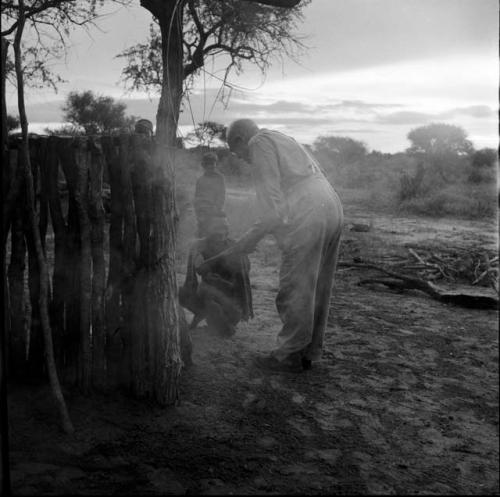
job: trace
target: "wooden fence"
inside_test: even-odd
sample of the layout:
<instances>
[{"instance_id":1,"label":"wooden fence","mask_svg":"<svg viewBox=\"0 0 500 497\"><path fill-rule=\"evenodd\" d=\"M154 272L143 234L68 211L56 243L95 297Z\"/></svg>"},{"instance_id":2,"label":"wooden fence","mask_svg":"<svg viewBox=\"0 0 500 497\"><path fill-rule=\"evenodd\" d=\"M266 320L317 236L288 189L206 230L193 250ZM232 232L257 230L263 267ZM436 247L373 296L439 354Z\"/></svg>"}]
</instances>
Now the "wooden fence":
<instances>
[{"instance_id":1,"label":"wooden fence","mask_svg":"<svg viewBox=\"0 0 500 497\"><path fill-rule=\"evenodd\" d=\"M63 382L78 385L85 393L91 389L136 382L136 390L141 394L148 394L147 377L154 373L145 371L154 360L147 350L152 354L158 339L147 335L147 328L144 324L146 309L137 308L138 291L145 286L137 285L137 278L160 262L172 264L174 254L157 254L153 237L169 236L153 226L158 214L175 217L175 203L171 188L166 188L160 194L155 191L155 178L158 174L157 149L152 139L139 135L92 137L30 137L30 156L35 188L39 230L49 266L50 279L49 310L57 368ZM4 171L4 196L7 208L7 227L4 238L7 257L9 330L7 364L11 376L41 377L45 372L43 341L38 305L40 277L32 234L29 230L25 210L26 198L19 156L19 141L12 138L9 144L8 163ZM181 340L177 334L167 345L174 364L173 373L180 370L180 360L176 352ZM173 249L173 240L165 240L161 246Z\"/></svg>"}]
</instances>

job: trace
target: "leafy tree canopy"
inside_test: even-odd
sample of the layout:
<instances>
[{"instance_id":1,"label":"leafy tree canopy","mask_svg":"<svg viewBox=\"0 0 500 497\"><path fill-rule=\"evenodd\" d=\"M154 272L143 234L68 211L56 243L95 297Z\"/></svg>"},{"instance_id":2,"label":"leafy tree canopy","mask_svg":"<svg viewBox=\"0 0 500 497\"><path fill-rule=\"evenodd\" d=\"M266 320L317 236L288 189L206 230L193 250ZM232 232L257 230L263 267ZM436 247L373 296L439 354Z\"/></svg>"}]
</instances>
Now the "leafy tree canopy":
<instances>
[{"instance_id":1,"label":"leafy tree canopy","mask_svg":"<svg viewBox=\"0 0 500 497\"><path fill-rule=\"evenodd\" d=\"M292 8L280 8L243 0L187 0L184 4L182 41L183 47L183 80L191 80L204 66L207 58L226 57L225 72L221 79L225 84L231 71L241 73L243 61L250 61L264 73L274 57L283 60L285 56L294 58L305 48L300 38L294 32L298 24L302 19L302 8L308 4L311 0L302 0L299 5ZM127 64L121 73L126 86L133 90L160 91L163 83L164 55L162 51L162 38L156 17L150 27L148 40L127 49L117 56L126 58Z\"/></svg>"},{"instance_id":2,"label":"leafy tree canopy","mask_svg":"<svg viewBox=\"0 0 500 497\"><path fill-rule=\"evenodd\" d=\"M65 120L76 126L80 126L84 129L86 134L91 134L110 133L130 130L135 117L131 116L127 117L125 114L126 105L116 101L111 97L95 95L93 91L88 90L80 92L70 92L67 97L66 102L63 108Z\"/></svg>"},{"instance_id":3,"label":"leafy tree canopy","mask_svg":"<svg viewBox=\"0 0 500 497\"><path fill-rule=\"evenodd\" d=\"M34 88L50 86L57 92L58 83L65 81L52 71L50 67L50 63L63 57L66 49L66 45L71 29L78 26L86 28L94 23L98 16L98 9L104 4L103 0L87 0L79 3L73 0L24 0L23 10L26 21L25 27L26 33L21 44L22 54L22 67L25 85ZM16 1L10 0L2 0L0 5L1 19L1 36L7 39L15 34L19 24L20 3ZM13 60L9 54L6 62L7 78L12 85L16 86ZM118 3L125 4L131 0L112 0Z\"/></svg>"},{"instance_id":4,"label":"leafy tree canopy","mask_svg":"<svg viewBox=\"0 0 500 497\"><path fill-rule=\"evenodd\" d=\"M9 114L8 113L6 117L7 123L7 131L11 131L20 127L20 121L18 117L13 116Z\"/></svg>"},{"instance_id":5,"label":"leafy tree canopy","mask_svg":"<svg viewBox=\"0 0 500 497\"><path fill-rule=\"evenodd\" d=\"M203 146L207 146L209 147L217 140L225 142L226 127L222 124L212 121L205 121L200 123L195 127L194 131L188 134L186 138L187 141L193 143L197 143Z\"/></svg>"},{"instance_id":6,"label":"leafy tree canopy","mask_svg":"<svg viewBox=\"0 0 500 497\"><path fill-rule=\"evenodd\" d=\"M349 137L337 136L320 136L314 141L313 146L315 152L325 155L335 164L340 165L352 164L364 158L368 152L366 145L362 142Z\"/></svg>"},{"instance_id":7,"label":"leafy tree canopy","mask_svg":"<svg viewBox=\"0 0 500 497\"><path fill-rule=\"evenodd\" d=\"M498 160L498 154L496 150L492 148L485 148L475 151L472 157L472 166L477 167L485 167L489 168L493 167Z\"/></svg>"},{"instance_id":8,"label":"leafy tree canopy","mask_svg":"<svg viewBox=\"0 0 500 497\"><path fill-rule=\"evenodd\" d=\"M460 155L470 154L473 150L472 144L467 138L467 134L461 127L454 125L442 123L435 123L416 128L410 131L407 136L408 139L411 143L411 147L406 150L411 154L424 154L430 157L435 156L441 156L445 154Z\"/></svg>"}]
</instances>

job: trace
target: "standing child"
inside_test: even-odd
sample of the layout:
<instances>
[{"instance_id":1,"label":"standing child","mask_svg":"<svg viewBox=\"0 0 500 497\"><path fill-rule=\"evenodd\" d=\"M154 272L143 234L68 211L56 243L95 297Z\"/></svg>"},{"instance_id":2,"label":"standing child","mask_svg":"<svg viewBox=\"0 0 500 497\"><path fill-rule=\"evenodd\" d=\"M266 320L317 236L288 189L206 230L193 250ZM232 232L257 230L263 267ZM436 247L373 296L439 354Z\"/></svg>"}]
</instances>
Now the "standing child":
<instances>
[{"instance_id":1,"label":"standing child","mask_svg":"<svg viewBox=\"0 0 500 497\"><path fill-rule=\"evenodd\" d=\"M213 219L225 216L224 210L225 196L225 183L223 175L216 170L217 160L217 155L211 151L203 155L201 163L204 172L202 176L198 178L196 183L194 203L195 212L197 220L198 237L203 238L209 234L209 227Z\"/></svg>"}]
</instances>

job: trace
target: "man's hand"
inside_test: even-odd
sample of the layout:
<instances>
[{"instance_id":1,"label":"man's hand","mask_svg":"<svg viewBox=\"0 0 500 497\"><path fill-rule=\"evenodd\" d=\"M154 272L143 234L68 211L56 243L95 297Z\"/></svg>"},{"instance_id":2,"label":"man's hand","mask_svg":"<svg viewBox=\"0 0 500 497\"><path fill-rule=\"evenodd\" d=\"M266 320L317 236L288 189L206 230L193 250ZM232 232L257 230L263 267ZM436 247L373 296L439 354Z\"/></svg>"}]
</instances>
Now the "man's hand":
<instances>
[{"instance_id":1,"label":"man's hand","mask_svg":"<svg viewBox=\"0 0 500 497\"><path fill-rule=\"evenodd\" d=\"M205 276L206 283L207 282L211 284L220 283L218 282L224 281L222 277L221 279L221 276L215 273L211 272L207 273Z\"/></svg>"},{"instance_id":2,"label":"man's hand","mask_svg":"<svg viewBox=\"0 0 500 497\"><path fill-rule=\"evenodd\" d=\"M231 247L227 249L226 249L212 257L207 259L202 263L198 265L197 263L196 267L197 271L199 274L203 274L207 272L210 268L211 264L212 264L216 261L221 258L226 257L235 253L234 248L236 247Z\"/></svg>"},{"instance_id":3,"label":"man's hand","mask_svg":"<svg viewBox=\"0 0 500 497\"><path fill-rule=\"evenodd\" d=\"M204 277L206 283L216 288L221 289L225 291L233 291L233 284L223 278L219 275L215 273L209 272Z\"/></svg>"}]
</instances>

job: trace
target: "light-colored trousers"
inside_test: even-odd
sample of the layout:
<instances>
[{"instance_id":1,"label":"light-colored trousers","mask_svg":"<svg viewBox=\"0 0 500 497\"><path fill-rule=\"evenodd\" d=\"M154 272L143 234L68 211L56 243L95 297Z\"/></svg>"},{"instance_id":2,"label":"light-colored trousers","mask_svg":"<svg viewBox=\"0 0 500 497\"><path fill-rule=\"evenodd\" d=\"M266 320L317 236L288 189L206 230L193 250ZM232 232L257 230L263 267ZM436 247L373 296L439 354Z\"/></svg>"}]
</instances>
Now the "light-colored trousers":
<instances>
[{"instance_id":1,"label":"light-colored trousers","mask_svg":"<svg viewBox=\"0 0 500 497\"><path fill-rule=\"evenodd\" d=\"M283 325L277 337L277 346L272 354L279 360L285 359L288 355L298 352L306 359L317 360L321 358L325 331L327 325L332 289L339 251L343 222L343 211L341 202L337 194L327 180L321 177L313 177L297 184L286 194L290 215L286 234L278 240L282 253L279 281L279 290L276 299L276 306Z\"/></svg>"}]
</instances>

